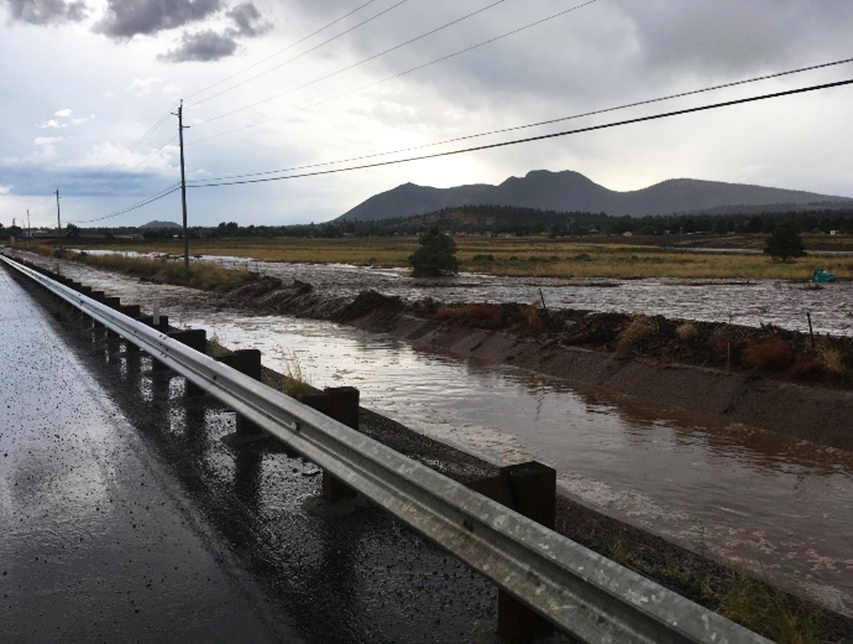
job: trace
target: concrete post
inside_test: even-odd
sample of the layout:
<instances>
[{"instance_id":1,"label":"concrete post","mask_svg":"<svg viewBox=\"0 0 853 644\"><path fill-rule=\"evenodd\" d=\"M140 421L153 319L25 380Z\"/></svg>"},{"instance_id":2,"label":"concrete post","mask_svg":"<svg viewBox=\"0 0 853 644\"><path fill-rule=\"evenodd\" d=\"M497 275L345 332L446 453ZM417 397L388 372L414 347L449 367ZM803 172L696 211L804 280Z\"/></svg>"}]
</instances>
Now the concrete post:
<instances>
[{"instance_id":1,"label":"concrete post","mask_svg":"<svg viewBox=\"0 0 853 644\"><path fill-rule=\"evenodd\" d=\"M256 349L243 349L218 357L217 360L256 380L261 382L261 352ZM228 442L249 442L253 439L264 438L268 435L257 425L241 415L237 413L236 426L236 433L226 438Z\"/></svg>"},{"instance_id":2,"label":"concrete post","mask_svg":"<svg viewBox=\"0 0 853 644\"><path fill-rule=\"evenodd\" d=\"M201 353L206 353L206 331L202 329L188 329L170 332L166 335L178 341ZM186 381L185 396L192 397L204 395L205 391L192 382Z\"/></svg>"},{"instance_id":3,"label":"concrete post","mask_svg":"<svg viewBox=\"0 0 853 644\"><path fill-rule=\"evenodd\" d=\"M357 430L359 426L359 389L352 387L337 387L335 388L325 388L322 393L306 395L300 400L306 405L352 428ZM334 502L357 496L356 491L326 471L323 471L323 498L328 502Z\"/></svg>"}]
</instances>

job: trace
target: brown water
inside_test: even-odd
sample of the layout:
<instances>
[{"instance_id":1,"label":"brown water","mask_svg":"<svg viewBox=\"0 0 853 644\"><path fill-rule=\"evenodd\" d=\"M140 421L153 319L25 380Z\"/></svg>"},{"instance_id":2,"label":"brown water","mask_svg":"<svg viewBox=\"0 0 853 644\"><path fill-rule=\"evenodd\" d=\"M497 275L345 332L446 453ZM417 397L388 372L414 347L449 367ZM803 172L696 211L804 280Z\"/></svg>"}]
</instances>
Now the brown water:
<instances>
[{"instance_id":1,"label":"brown water","mask_svg":"<svg viewBox=\"0 0 853 644\"><path fill-rule=\"evenodd\" d=\"M205 328L230 348L260 348L265 365L282 372L298 372L316 386L352 385L361 389L363 404L403 422L414 429L503 465L533 458L556 467L563 492L593 508L645 528L700 553L707 554L771 580L781 586L815 598L850 616L853 610L853 454L737 425L712 431L700 426L686 426L592 391L570 389L561 381L514 369L482 365L415 350L396 339L330 323L277 316L257 316L213 306L206 296L182 288L151 285L79 267L69 267L67 274L148 308L156 297L174 322ZM300 276L314 282L313 275Z\"/></svg>"},{"instance_id":2,"label":"brown water","mask_svg":"<svg viewBox=\"0 0 853 644\"><path fill-rule=\"evenodd\" d=\"M792 330L808 331L807 313L811 314L814 332L848 336L853 335L853 281L838 282L815 289L806 288L809 275L804 275L802 283L779 280L692 280L657 278L626 280L596 279L570 280L554 278L504 277L467 273L445 278L412 280L405 269L375 269L342 264L316 265L248 261L241 258L220 258L209 256L202 259L217 261L233 266L244 266L260 274L278 277L286 281L297 279L310 282L325 293L354 295L366 288L412 300L428 297L447 302L540 302L539 288L548 307L585 309L601 312L640 312L650 315L715 322L724 322L756 327L769 324Z\"/></svg>"},{"instance_id":3,"label":"brown water","mask_svg":"<svg viewBox=\"0 0 853 644\"><path fill-rule=\"evenodd\" d=\"M540 288L547 307L584 309L602 312L641 312L646 314L713 322L724 322L756 327L769 324L796 331L808 332L807 312L811 315L814 332L853 337L853 280L824 285L816 289L807 288L809 274L800 282L776 280L692 280L658 278L626 280L535 278L502 277L469 273L438 279L411 279L406 269L380 269L342 264L308 264L264 262L237 257L201 256L201 260L218 262L230 267L246 268L259 274L277 277L287 282L296 279L311 282L320 292L332 296L345 295L354 296L362 290L371 288L386 294L412 300L429 297L446 302L540 302Z\"/></svg>"}]
</instances>

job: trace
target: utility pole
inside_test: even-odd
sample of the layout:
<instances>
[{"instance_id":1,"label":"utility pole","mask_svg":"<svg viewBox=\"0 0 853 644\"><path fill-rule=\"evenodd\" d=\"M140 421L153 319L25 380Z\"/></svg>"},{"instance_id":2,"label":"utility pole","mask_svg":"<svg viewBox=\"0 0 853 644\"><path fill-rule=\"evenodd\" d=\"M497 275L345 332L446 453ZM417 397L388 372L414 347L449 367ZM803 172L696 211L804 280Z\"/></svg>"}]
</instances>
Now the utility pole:
<instances>
[{"instance_id":1,"label":"utility pole","mask_svg":"<svg viewBox=\"0 0 853 644\"><path fill-rule=\"evenodd\" d=\"M31 240L31 233L30 216L30 212L28 208L27 210L27 235L29 240Z\"/></svg>"},{"instance_id":2,"label":"utility pole","mask_svg":"<svg viewBox=\"0 0 853 644\"><path fill-rule=\"evenodd\" d=\"M182 221L184 248L184 267L187 272L189 269L189 255L188 242L187 219L186 180L185 179L185 167L183 133L183 129L189 129L189 126L184 127L182 117L182 105L183 101L181 100L176 115L178 119L180 154L181 180L182 216Z\"/></svg>"},{"instance_id":3,"label":"utility pole","mask_svg":"<svg viewBox=\"0 0 853 644\"><path fill-rule=\"evenodd\" d=\"M56 193L57 214L59 245L59 249L61 253L63 249L62 231L60 213L60 199L59 190L57 188Z\"/></svg>"}]
</instances>

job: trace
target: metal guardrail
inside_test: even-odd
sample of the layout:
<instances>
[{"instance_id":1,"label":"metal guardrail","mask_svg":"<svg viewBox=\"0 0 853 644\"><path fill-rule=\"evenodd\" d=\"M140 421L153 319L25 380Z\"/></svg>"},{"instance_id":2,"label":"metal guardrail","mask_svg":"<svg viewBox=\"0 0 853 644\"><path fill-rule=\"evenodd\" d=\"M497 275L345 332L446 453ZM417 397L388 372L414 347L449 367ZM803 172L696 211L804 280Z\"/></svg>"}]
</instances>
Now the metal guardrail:
<instances>
[{"instance_id":1,"label":"metal guardrail","mask_svg":"<svg viewBox=\"0 0 853 644\"><path fill-rule=\"evenodd\" d=\"M766 642L770 641L600 555L364 435L155 330L33 270L0 256L4 261L134 344L359 492L459 558L564 631L585 642L704 643Z\"/></svg>"}]
</instances>

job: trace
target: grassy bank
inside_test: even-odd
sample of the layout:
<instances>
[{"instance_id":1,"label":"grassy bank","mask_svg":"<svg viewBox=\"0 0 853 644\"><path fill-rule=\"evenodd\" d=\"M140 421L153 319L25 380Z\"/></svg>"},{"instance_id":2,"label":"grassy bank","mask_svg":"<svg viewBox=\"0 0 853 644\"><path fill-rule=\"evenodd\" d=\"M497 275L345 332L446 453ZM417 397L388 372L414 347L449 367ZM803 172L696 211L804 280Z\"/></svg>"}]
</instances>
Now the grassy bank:
<instances>
[{"instance_id":1,"label":"grassy bank","mask_svg":"<svg viewBox=\"0 0 853 644\"><path fill-rule=\"evenodd\" d=\"M511 276L546 276L564 278L636 278L653 277L731 279L776 279L807 280L816 265L828 269L841 279L853 279L853 257L805 257L789 262L774 262L767 256L739 252L725 253L703 252L699 249L674 248L623 240L615 241L568 239L471 237L457 238L457 255L464 271ZM418 245L415 238L344 238L340 239L302 238L258 239L254 238L193 240L190 247L193 254L238 256L266 261L318 263L346 263L365 266L404 267L408 265L408 257ZM169 254L181 254L182 240L98 244L87 244L85 247ZM669 240L683 245L686 241Z\"/></svg>"},{"instance_id":2,"label":"grassy bank","mask_svg":"<svg viewBox=\"0 0 853 644\"><path fill-rule=\"evenodd\" d=\"M120 254L96 255L70 252L64 258L98 268L106 269L160 282L192 287L204 290L223 292L246 283L254 279L246 269L226 269L216 263L193 261L187 270L182 263L165 259L151 259L125 256ZM31 250L48 256L53 254L53 248L48 246L33 246Z\"/></svg>"}]
</instances>

